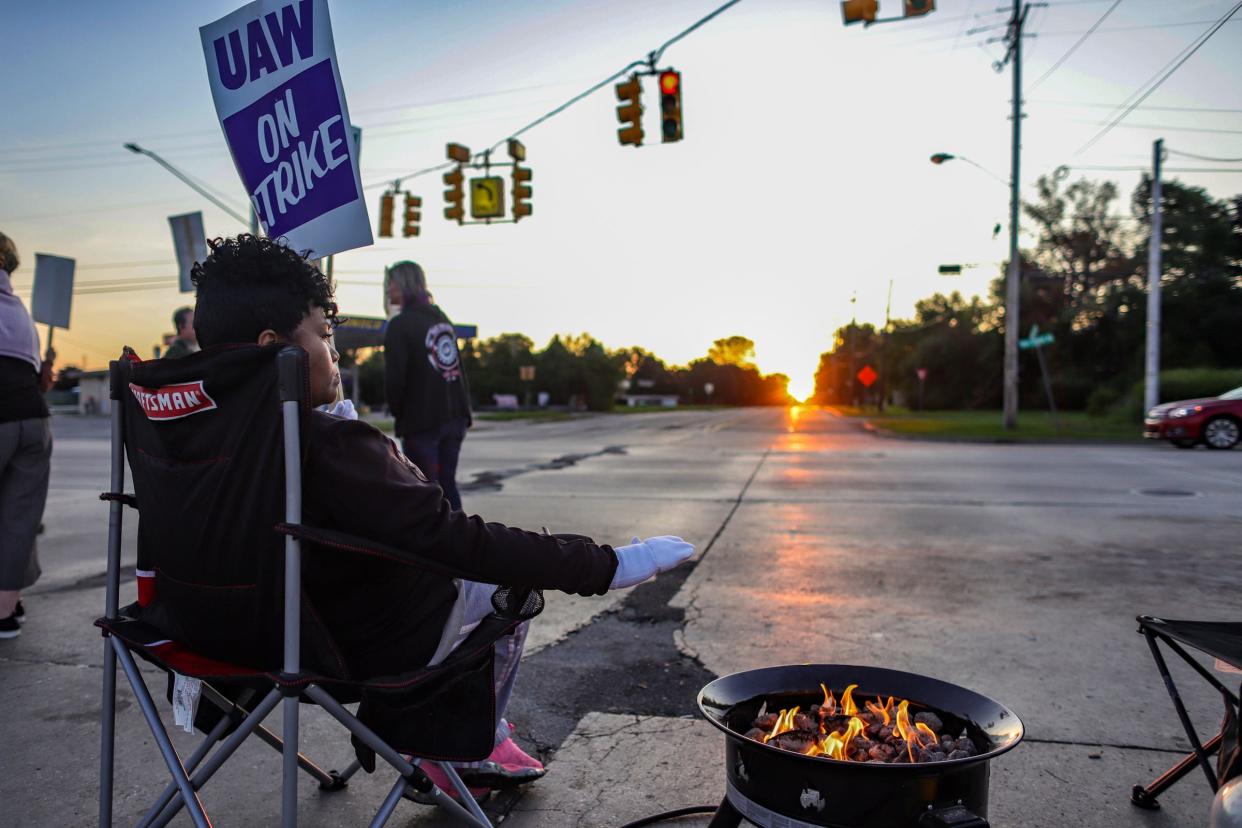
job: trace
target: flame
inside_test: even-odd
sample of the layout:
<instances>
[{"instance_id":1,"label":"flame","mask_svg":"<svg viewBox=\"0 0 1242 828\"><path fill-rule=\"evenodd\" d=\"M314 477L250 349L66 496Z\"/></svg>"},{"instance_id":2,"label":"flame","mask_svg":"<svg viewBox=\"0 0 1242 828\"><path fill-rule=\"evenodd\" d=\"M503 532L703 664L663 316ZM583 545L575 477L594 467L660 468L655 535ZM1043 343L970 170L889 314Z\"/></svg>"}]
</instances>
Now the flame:
<instances>
[{"instance_id":1,"label":"flame","mask_svg":"<svg viewBox=\"0 0 1242 828\"><path fill-rule=\"evenodd\" d=\"M847 687L838 701L831 690L821 683L821 689L824 695L820 713L820 737L805 750L806 755L826 757L850 762L849 752L855 739L866 734L868 723L859 713L859 708L852 695L859 685L852 684ZM896 703L894 697L890 696L882 704L881 697L876 697L875 701L865 700L863 706L871 722L894 727L905 742L910 763L916 762L915 749L922 751L938 744L938 735L925 723L911 721L908 699ZM781 734L795 729L794 718L800 711L800 706L781 710L771 732L763 736L762 741L766 743ZM828 732L824 725L825 720L839 716L849 716L845 729ZM866 761L868 757L860 756L856 761Z\"/></svg>"}]
</instances>

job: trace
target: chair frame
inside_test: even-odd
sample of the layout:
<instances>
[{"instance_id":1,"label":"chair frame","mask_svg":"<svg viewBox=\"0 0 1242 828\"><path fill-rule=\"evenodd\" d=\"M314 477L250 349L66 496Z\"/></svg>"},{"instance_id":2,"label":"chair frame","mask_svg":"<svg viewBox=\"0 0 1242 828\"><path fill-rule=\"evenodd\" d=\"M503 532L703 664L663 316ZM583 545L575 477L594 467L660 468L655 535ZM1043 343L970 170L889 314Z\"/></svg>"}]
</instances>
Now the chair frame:
<instances>
[{"instance_id":1,"label":"chair frame","mask_svg":"<svg viewBox=\"0 0 1242 828\"><path fill-rule=\"evenodd\" d=\"M1214 795L1219 789L1220 782L1208 758L1220 751L1225 731L1220 731L1205 743L1201 742L1159 647L1161 642L1178 656L1222 695L1223 699L1237 711L1239 707L1239 698L1188 653L1181 645L1165 632L1148 624L1149 616L1138 616L1139 631L1145 638L1164 684L1170 696L1182 726L1192 747L1192 751L1146 786L1137 784L1132 788L1131 801L1135 806L1148 810L1160 809L1159 796L1191 772L1196 765L1201 768Z\"/></svg>"},{"instance_id":2,"label":"chair frame","mask_svg":"<svg viewBox=\"0 0 1242 828\"><path fill-rule=\"evenodd\" d=\"M284 667L272 686L253 706L235 704L204 681L201 697L225 714L188 757L183 758L173 745L128 644L104 626L100 768L99 825L104 828L112 826L115 738L116 667L120 663L172 779L138 824L142 828L165 826L184 806L196 828L210 828L211 823L198 792L252 733L282 753L282 828L297 826L298 776L300 769L318 781L323 791L340 791L360 766L356 760L342 773L322 769L299 751L299 707L303 698L320 706L397 772L398 777L369 825L378 828L388 821L407 788L420 792L462 824L474 828L493 828L491 823L450 762L432 762L444 772L462 799L460 803L434 785L421 768L422 759L407 760L300 669L301 542L293 533L285 533ZM110 362L111 400L111 490L102 497L109 502L105 623L120 623L119 592L123 506L134 501L125 491L125 424L121 362ZM282 413L286 491L285 523L299 527L302 516L300 429L303 353L297 348L285 348L276 356ZM263 727L264 718L282 703L282 736Z\"/></svg>"}]
</instances>

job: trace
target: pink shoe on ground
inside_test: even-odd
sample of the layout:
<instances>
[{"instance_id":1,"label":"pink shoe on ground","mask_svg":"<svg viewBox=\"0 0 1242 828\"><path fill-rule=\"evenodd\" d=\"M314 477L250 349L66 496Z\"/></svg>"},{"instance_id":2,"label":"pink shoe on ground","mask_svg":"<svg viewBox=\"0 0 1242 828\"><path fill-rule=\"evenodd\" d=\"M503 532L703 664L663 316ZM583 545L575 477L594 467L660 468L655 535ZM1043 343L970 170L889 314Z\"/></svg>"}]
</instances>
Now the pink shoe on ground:
<instances>
[{"instance_id":1,"label":"pink shoe on ground","mask_svg":"<svg viewBox=\"0 0 1242 828\"><path fill-rule=\"evenodd\" d=\"M460 795L447 776L437 763L423 762L419 766L435 786L455 800L461 801ZM434 804L434 801L429 793L423 793L407 787L405 796L414 801L424 804ZM478 787L471 785L463 779L468 785L468 791L475 800L480 802L487 798L491 792L490 787Z\"/></svg>"},{"instance_id":2,"label":"pink shoe on ground","mask_svg":"<svg viewBox=\"0 0 1242 828\"><path fill-rule=\"evenodd\" d=\"M485 786L496 789L505 789L535 781L545 775L546 771L541 762L523 751L511 738L507 738L496 747L485 762L478 767L460 768L458 772L467 784Z\"/></svg>"}]
</instances>

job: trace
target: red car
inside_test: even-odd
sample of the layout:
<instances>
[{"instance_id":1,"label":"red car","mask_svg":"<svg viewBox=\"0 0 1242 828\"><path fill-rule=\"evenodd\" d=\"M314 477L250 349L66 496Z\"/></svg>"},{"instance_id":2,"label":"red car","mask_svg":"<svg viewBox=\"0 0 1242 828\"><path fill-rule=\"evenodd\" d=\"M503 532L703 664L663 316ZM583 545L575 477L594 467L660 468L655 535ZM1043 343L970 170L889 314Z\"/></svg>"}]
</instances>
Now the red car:
<instances>
[{"instance_id":1,"label":"red car","mask_svg":"<svg viewBox=\"0 0 1242 828\"><path fill-rule=\"evenodd\" d=\"M1146 415L1144 436L1153 439L1167 439L1179 448L1192 448L1201 441L1210 449L1232 449L1242 437L1242 386L1217 397L1174 402L1155 406Z\"/></svg>"}]
</instances>

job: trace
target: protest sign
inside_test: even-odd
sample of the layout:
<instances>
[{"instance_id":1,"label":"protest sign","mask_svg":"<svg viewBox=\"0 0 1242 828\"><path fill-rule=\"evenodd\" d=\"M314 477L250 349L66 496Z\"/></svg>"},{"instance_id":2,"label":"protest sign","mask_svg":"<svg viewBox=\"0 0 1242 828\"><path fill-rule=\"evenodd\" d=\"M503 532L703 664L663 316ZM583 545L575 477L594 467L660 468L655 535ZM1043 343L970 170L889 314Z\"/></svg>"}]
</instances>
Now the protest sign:
<instances>
[{"instance_id":1,"label":"protest sign","mask_svg":"<svg viewBox=\"0 0 1242 828\"><path fill-rule=\"evenodd\" d=\"M190 277L193 265L204 260L207 256L207 246L201 211L168 217L173 237L175 254L179 269L179 288L181 292L193 292L195 288Z\"/></svg>"},{"instance_id":2,"label":"protest sign","mask_svg":"<svg viewBox=\"0 0 1242 828\"><path fill-rule=\"evenodd\" d=\"M31 302L31 313L34 320L53 327L68 328L72 303L75 260L50 254L36 253L36 260L34 280Z\"/></svg>"},{"instance_id":3,"label":"protest sign","mask_svg":"<svg viewBox=\"0 0 1242 828\"><path fill-rule=\"evenodd\" d=\"M340 80L326 0L257 0L200 29L213 99L232 157L266 233L273 238L284 237L290 247L316 259L373 242L358 171L357 149Z\"/></svg>"}]
</instances>

